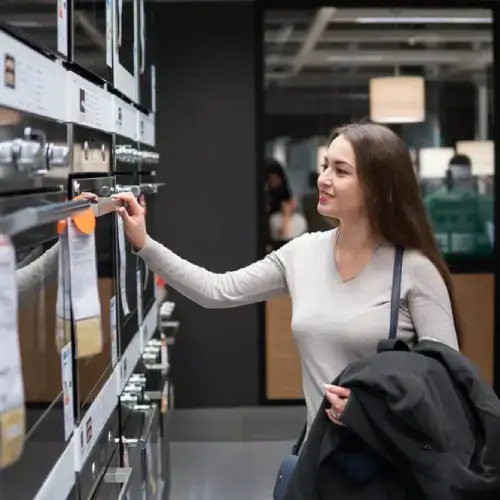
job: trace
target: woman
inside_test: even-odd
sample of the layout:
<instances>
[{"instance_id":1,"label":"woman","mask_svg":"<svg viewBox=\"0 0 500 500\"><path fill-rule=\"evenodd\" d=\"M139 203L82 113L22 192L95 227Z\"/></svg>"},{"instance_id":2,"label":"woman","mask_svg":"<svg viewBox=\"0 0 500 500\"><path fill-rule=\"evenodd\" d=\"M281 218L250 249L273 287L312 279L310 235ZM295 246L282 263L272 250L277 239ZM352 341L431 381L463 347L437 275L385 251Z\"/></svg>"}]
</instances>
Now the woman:
<instances>
[{"instance_id":1,"label":"woman","mask_svg":"<svg viewBox=\"0 0 500 500\"><path fill-rule=\"evenodd\" d=\"M147 235L142 209L130 193L116 196L129 204L129 212L120 208L128 238L151 269L184 295L205 307L226 308L262 301L289 292L293 305L292 331L300 352L309 428L325 394L333 405L327 414L335 424L349 397L349 390L323 385L334 379L351 361L375 353L378 340L388 335L389 327L391 287L395 245L406 248L404 257L398 337L411 344L420 338L430 338L458 348L455 310L449 272L437 248L422 202L408 150L400 138L387 128L371 123L347 125L335 131L329 143L318 181L319 193L318 209L321 214L339 220L339 226L331 231L304 234L257 262L239 270L222 274L216 274L185 261Z\"/></svg>"}]
</instances>

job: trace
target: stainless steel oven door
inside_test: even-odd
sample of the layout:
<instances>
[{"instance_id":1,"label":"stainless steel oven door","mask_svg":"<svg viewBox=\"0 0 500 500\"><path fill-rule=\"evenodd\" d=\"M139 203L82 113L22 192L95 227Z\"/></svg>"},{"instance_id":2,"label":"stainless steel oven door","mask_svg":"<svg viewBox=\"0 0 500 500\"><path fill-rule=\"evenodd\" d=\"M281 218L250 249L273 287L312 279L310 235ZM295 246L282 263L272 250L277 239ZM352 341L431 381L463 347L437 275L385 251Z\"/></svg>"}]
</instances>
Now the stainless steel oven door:
<instances>
[{"instance_id":1,"label":"stainless steel oven door","mask_svg":"<svg viewBox=\"0 0 500 500\"><path fill-rule=\"evenodd\" d=\"M0 2L0 27L2 27L24 42L42 51L66 60L68 54L68 39L69 11L67 3L59 0L45 0L41 2L35 2L31 0L17 0Z\"/></svg>"},{"instance_id":2,"label":"stainless steel oven door","mask_svg":"<svg viewBox=\"0 0 500 500\"><path fill-rule=\"evenodd\" d=\"M72 356L70 344L60 343L61 338L70 339L69 325L57 321L58 284L65 286L66 276L65 270L69 264L60 250L57 222L88 206L87 201L65 202L66 194L63 190L55 188L51 191L47 189L5 193L0 198L0 233L10 235L16 254L16 277L18 297L18 335L21 357L25 404L25 435L22 451L16 462L0 471L0 497L32 500L68 444L74 429L74 413L72 394L73 376L72 369L65 371L64 362Z\"/></svg>"},{"instance_id":3,"label":"stainless steel oven door","mask_svg":"<svg viewBox=\"0 0 500 500\"><path fill-rule=\"evenodd\" d=\"M95 246L97 270L97 292L99 296L100 316L93 322L84 322L73 321L73 327L76 347L77 399L78 412L77 417L78 422L82 422L88 410L112 373L117 357L117 347L113 327L112 316L115 310L113 304L116 299L117 284L115 279L117 266L116 243L116 219L115 206L103 197L100 201L102 211L96 206ZM104 173L77 172L70 175L69 181L70 189L68 194L71 199L83 193L92 193L98 196L102 193L112 193L114 189L114 178ZM87 348L90 343L98 348ZM96 343L89 339L97 339Z\"/></svg>"},{"instance_id":4,"label":"stainless steel oven door","mask_svg":"<svg viewBox=\"0 0 500 500\"><path fill-rule=\"evenodd\" d=\"M112 26L112 6L110 1L104 0L67 0L72 3L73 21L72 26L73 48L71 61L107 82L113 83L111 34Z\"/></svg>"}]
</instances>

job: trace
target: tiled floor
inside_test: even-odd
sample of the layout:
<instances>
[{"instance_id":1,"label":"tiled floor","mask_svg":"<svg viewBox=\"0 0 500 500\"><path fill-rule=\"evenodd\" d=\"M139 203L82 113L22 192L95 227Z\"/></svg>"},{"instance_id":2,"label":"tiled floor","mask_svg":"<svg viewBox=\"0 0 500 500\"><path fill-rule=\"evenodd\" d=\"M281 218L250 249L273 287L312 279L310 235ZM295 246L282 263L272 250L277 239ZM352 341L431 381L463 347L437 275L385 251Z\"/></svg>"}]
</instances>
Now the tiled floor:
<instances>
[{"instance_id":1,"label":"tiled floor","mask_svg":"<svg viewBox=\"0 0 500 500\"><path fill-rule=\"evenodd\" d=\"M170 429L174 441L171 446L171 500L271 500L273 484L280 462L290 450L304 422L304 408L244 408L242 409L182 411L176 410Z\"/></svg>"}]
</instances>

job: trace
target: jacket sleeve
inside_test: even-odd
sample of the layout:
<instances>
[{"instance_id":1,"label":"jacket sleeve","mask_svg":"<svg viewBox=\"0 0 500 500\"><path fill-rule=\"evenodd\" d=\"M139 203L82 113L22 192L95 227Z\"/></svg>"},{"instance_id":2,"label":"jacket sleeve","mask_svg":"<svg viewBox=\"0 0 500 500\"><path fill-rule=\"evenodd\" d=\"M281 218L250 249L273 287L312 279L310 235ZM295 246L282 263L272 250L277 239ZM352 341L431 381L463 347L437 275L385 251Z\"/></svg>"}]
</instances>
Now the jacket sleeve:
<instances>
[{"instance_id":1,"label":"jacket sleeve","mask_svg":"<svg viewBox=\"0 0 500 500\"><path fill-rule=\"evenodd\" d=\"M173 252L155 240L148 238L146 245L138 253L148 266L150 270L162 277L168 284L191 300L206 308L230 308L263 301L287 292L287 283L284 263L281 255L290 255L290 250L294 244L294 240L278 251L267 256L263 259L239 270L223 273L215 273L184 260Z\"/></svg>"},{"instance_id":2,"label":"jacket sleeve","mask_svg":"<svg viewBox=\"0 0 500 500\"><path fill-rule=\"evenodd\" d=\"M412 282L408 296L408 305L411 318L420 341L426 339L440 342L458 350L458 342L452 310L450 296L444 281L437 269L431 261L422 255L416 253L412 255L411 269Z\"/></svg>"},{"instance_id":3,"label":"jacket sleeve","mask_svg":"<svg viewBox=\"0 0 500 500\"><path fill-rule=\"evenodd\" d=\"M45 252L38 258L25 266L16 270L16 280L19 298L21 302L27 299L33 291L38 291L38 286L49 282L53 280L57 280L58 263L59 249L60 245L57 243Z\"/></svg>"}]
</instances>

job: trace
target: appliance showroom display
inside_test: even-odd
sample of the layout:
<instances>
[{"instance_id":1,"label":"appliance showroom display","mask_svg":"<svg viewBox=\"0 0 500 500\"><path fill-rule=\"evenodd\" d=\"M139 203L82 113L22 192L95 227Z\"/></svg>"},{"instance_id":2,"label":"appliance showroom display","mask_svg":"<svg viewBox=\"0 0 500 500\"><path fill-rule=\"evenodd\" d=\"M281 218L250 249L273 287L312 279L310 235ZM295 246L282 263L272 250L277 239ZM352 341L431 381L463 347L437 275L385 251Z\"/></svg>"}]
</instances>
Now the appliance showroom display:
<instances>
[{"instance_id":1,"label":"appliance showroom display","mask_svg":"<svg viewBox=\"0 0 500 500\"><path fill-rule=\"evenodd\" d=\"M113 194L128 191L147 204L147 227L154 233L155 202L160 184L155 181L160 159L155 151L154 78L147 45L143 46L143 82L142 103L138 103L141 85L135 39L142 19L143 40L147 41L148 7L137 0L50 0L42 2L0 4L0 272L3 286L0 295L0 497L23 500L168 499L170 479L168 424L171 409L170 358L166 339L160 328L159 311L166 291L134 254L124 235Z\"/></svg>"}]
</instances>

